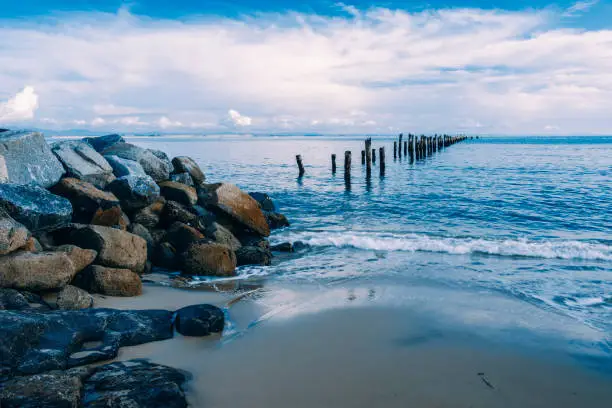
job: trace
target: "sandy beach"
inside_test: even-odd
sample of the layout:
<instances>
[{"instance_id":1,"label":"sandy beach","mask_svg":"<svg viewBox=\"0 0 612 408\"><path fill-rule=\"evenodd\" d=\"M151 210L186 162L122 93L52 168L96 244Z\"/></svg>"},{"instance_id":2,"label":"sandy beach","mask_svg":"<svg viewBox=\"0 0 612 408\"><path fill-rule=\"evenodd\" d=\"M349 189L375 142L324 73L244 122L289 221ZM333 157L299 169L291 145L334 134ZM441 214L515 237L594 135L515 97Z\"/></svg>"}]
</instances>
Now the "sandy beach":
<instances>
[{"instance_id":1,"label":"sandy beach","mask_svg":"<svg viewBox=\"0 0 612 408\"><path fill-rule=\"evenodd\" d=\"M522 322L503 318L493 307L505 305L521 313L530 307L502 296L482 295L483 310L472 309L467 315L460 308L465 294L439 292L438 304L446 303L446 309L437 311L419 306L419 291L426 297L428 288L405 288L400 281L390 286L345 282L334 287L310 287L306 285L270 285L232 303L227 310L229 320L223 335L204 338L188 338L177 334L173 339L120 349L119 360L142 358L188 371L192 378L186 385L188 401L194 407L407 407L579 407L596 406L612 398L612 375L605 371L605 362L587 369L576 345L575 356L553 339L558 335L560 344L565 331L578 335L571 320L532 309L532 317ZM246 292L218 292L207 290L184 290L146 283L143 296L134 298L96 298L98 307L171 309L195 303L211 303L222 307ZM537 321L552 339L538 339L524 333L524 329ZM581 332L586 341L597 333Z\"/></svg>"}]
</instances>

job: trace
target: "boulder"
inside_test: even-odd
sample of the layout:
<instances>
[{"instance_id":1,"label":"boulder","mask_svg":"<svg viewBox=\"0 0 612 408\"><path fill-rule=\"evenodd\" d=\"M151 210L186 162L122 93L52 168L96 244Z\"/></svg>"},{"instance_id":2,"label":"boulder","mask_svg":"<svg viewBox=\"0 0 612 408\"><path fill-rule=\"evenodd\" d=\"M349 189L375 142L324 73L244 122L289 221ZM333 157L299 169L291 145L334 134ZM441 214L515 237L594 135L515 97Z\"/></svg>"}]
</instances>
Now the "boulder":
<instances>
[{"instance_id":1,"label":"boulder","mask_svg":"<svg viewBox=\"0 0 612 408\"><path fill-rule=\"evenodd\" d=\"M174 270L178 268L178 263L176 250L169 242L163 242L158 244L156 248L152 257L153 264L159 267L170 270Z\"/></svg>"},{"instance_id":2,"label":"boulder","mask_svg":"<svg viewBox=\"0 0 612 408\"><path fill-rule=\"evenodd\" d=\"M67 285L58 292L52 292L46 293L43 297L47 304L56 309L67 310L74 310L85 309L93 307L94 299L88 292L75 286Z\"/></svg>"},{"instance_id":3,"label":"boulder","mask_svg":"<svg viewBox=\"0 0 612 408\"><path fill-rule=\"evenodd\" d=\"M173 313L163 310L144 310L126 311L110 309L84 309L82 310L35 312L31 311L3 311L0 315L0 381L14 375L23 375L34 374L52 370L64 369L111 359L116 357L120 347L129 346L167 339L173 337L172 322ZM102 344L91 345L97 342Z\"/></svg>"},{"instance_id":4,"label":"boulder","mask_svg":"<svg viewBox=\"0 0 612 408\"><path fill-rule=\"evenodd\" d=\"M166 202L163 197L159 197L155 202L144 208L139 211L133 215L133 221L142 225L147 228L155 228L159 224L161 215L163 213Z\"/></svg>"},{"instance_id":5,"label":"boulder","mask_svg":"<svg viewBox=\"0 0 612 408\"><path fill-rule=\"evenodd\" d=\"M268 240L257 235L249 233L245 234L244 233L237 236L237 237L243 246L253 246L258 247L266 251L270 251L270 245Z\"/></svg>"},{"instance_id":6,"label":"boulder","mask_svg":"<svg viewBox=\"0 0 612 408\"><path fill-rule=\"evenodd\" d=\"M206 236L214 241L219 244L224 245L228 247L235 252L242 246L240 242L229 230L218 223L214 222L211 227L206 229Z\"/></svg>"},{"instance_id":7,"label":"boulder","mask_svg":"<svg viewBox=\"0 0 612 408\"><path fill-rule=\"evenodd\" d=\"M205 176L204 174L198 165L192 158L185 156L180 156L172 159L172 164L174 168L174 173L178 174L181 173L187 173L190 175L193 182L197 187L205 182Z\"/></svg>"},{"instance_id":8,"label":"boulder","mask_svg":"<svg viewBox=\"0 0 612 408\"><path fill-rule=\"evenodd\" d=\"M130 297L142 294L142 283L139 275L128 269L122 269L105 267L97 265L91 265L78 274L73 281L73 285L92 293L97 293L110 296Z\"/></svg>"},{"instance_id":9,"label":"boulder","mask_svg":"<svg viewBox=\"0 0 612 408\"><path fill-rule=\"evenodd\" d=\"M44 250L42 246L39 241L35 238L34 237L30 237L26 242L26 243L23 247L19 248L20 250L30 252L40 252Z\"/></svg>"},{"instance_id":10,"label":"boulder","mask_svg":"<svg viewBox=\"0 0 612 408\"><path fill-rule=\"evenodd\" d=\"M286 216L280 213L270 212L265 212L264 214L267 222L271 230L273 229L277 229L290 226L290 224Z\"/></svg>"},{"instance_id":11,"label":"boulder","mask_svg":"<svg viewBox=\"0 0 612 408\"><path fill-rule=\"evenodd\" d=\"M0 183L29 184L38 185L45 188L49 187L57 183L64 173L64 169L62 165L52 152L42 134L37 132L21 131L8 131L0 133Z\"/></svg>"},{"instance_id":12,"label":"boulder","mask_svg":"<svg viewBox=\"0 0 612 408\"><path fill-rule=\"evenodd\" d=\"M121 207L127 211L134 211L145 207L151 204L157 200L160 194L160 188L151 177L145 176L124 176L118 178L109 185L108 189L120 199Z\"/></svg>"},{"instance_id":13,"label":"boulder","mask_svg":"<svg viewBox=\"0 0 612 408\"><path fill-rule=\"evenodd\" d=\"M153 253L153 251L155 246L155 242L151 234L148 229L141 224L137 223L132 223L128 228L129 232L138 236L142 238L146 241L147 245L147 252L149 259Z\"/></svg>"},{"instance_id":14,"label":"boulder","mask_svg":"<svg viewBox=\"0 0 612 408\"><path fill-rule=\"evenodd\" d=\"M137 176L142 177L147 176L143 168L139 162L133 160L125 159L119 157L115 155L106 155L105 158L113 170L113 172L116 177L131 176Z\"/></svg>"},{"instance_id":15,"label":"boulder","mask_svg":"<svg viewBox=\"0 0 612 408\"><path fill-rule=\"evenodd\" d=\"M193 275L216 276L235 276L236 260L235 254L228 247L218 244L203 242L198 242L189 246L186 252L182 254L183 262L183 270L186 274Z\"/></svg>"},{"instance_id":16,"label":"boulder","mask_svg":"<svg viewBox=\"0 0 612 408\"><path fill-rule=\"evenodd\" d=\"M236 251L237 266L250 265L256 265L267 266L271 264L271 260L272 256L270 252L259 247L251 246L243 246Z\"/></svg>"},{"instance_id":17,"label":"boulder","mask_svg":"<svg viewBox=\"0 0 612 408\"><path fill-rule=\"evenodd\" d=\"M25 296L17 290L8 288L0 288L0 310L25 310L30 307L29 303Z\"/></svg>"},{"instance_id":18,"label":"boulder","mask_svg":"<svg viewBox=\"0 0 612 408\"><path fill-rule=\"evenodd\" d=\"M167 231L164 240L170 243L175 248L178 253L182 253L193 243L201 240L205 238L201 232L194 228L180 222L175 222Z\"/></svg>"},{"instance_id":19,"label":"boulder","mask_svg":"<svg viewBox=\"0 0 612 408\"><path fill-rule=\"evenodd\" d=\"M184 408L188 406L182 385L187 379L185 374L173 368L148 362L144 360L130 360L128 361L115 362L96 368L95 373L84 382L82 403L84 408L105 407L132 408Z\"/></svg>"},{"instance_id":20,"label":"boulder","mask_svg":"<svg viewBox=\"0 0 612 408\"><path fill-rule=\"evenodd\" d=\"M100 188L104 188L115 179L112 168L106 160L87 143L80 141L70 140L66 141L55 142L51 146L51 150L63 165L67 175L74 178L88 182Z\"/></svg>"},{"instance_id":21,"label":"boulder","mask_svg":"<svg viewBox=\"0 0 612 408\"><path fill-rule=\"evenodd\" d=\"M138 236L118 229L100 226L88 225L75 225L69 229L67 239L69 243L78 245L82 248L92 249L98 252L96 263L104 266L129 269L137 273L143 273L147 256L147 244L145 240Z\"/></svg>"},{"instance_id":22,"label":"boulder","mask_svg":"<svg viewBox=\"0 0 612 408\"><path fill-rule=\"evenodd\" d=\"M0 209L0 256L10 253L26 245L30 236L30 234L26 227L14 220L10 216Z\"/></svg>"},{"instance_id":23,"label":"boulder","mask_svg":"<svg viewBox=\"0 0 612 408\"><path fill-rule=\"evenodd\" d=\"M176 312L175 323L176 331L185 336L206 336L212 333L221 333L224 327L224 314L222 310L217 307L212 305L203 304L188 306L180 309Z\"/></svg>"},{"instance_id":24,"label":"boulder","mask_svg":"<svg viewBox=\"0 0 612 408\"><path fill-rule=\"evenodd\" d=\"M263 236L270 236L270 230L263 213L257 201L234 185L225 183L219 183L221 184L207 185L202 188L199 193L200 204L212 209L223 213L232 218L232 220L249 229Z\"/></svg>"},{"instance_id":25,"label":"boulder","mask_svg":"<svg viewBox=\"0 0 612 408\"><path fill-rule=\"evenodd\" d=\"M161 158L150 149L145 149L129 143L120 142L112 145L104 149L101 153L105 156L115 155L121 158L139 162L143 168L146 174L153 178L157 182L168 180L172 166L169 160L162 157Z\"/></svg>"},{"instance_id":26,"label":"boulder","mask_svg":"<svg viewBox=\"0 0 612 408\"><path fill-rule=\"evenodd\" d=\"M195 226L199 226L198 221L198 215L194 212L177 202L173 201L167 201L161 216L161 225L166 227L171 225L175 222L181 222L188 225Z\"/></svg>"},{"instance_id":27,"label":"boulder","mask_svg":"<svg viewBox=\"0 0 612 408\"><path fill-rule=\"evenodd\" d=\"M274 202L268 194L260 192L250 192L249 195L257 201L263 211L268 211L272 212L276 211L276 206Z\"/></svg>"},{"instance_id":28,"label":"boulder","mask_svg":"<svg viewBox=\"0 0 612 408\"><path fill-rule=\"evenodd\" d=\"M0 209L4 209L12 218L22 224L31 231L35 232L53 229L60 227L67 224L71 221L72 213L72 207L70 202L66 199L53 194L39 186L31 185L7 184L0 184Z\"/></svg>"},{"instance_id":29,"label":"boulder","mask_svg":"<svg viewBox=\"0 0 612 408\"><path fill-rule=\"evenodd\" d=\"M66 244L54 248L54 251L61 252L65 253L71 261L74 267L76 273L80 272L86 267L93 263L96 258L98 254L95 250L89 249L84 249L79 247L75 245Z\"/></svg>"},{"instance_id":30,"label":"boulder","mask_svg":"<svg viewBox=\"0 0 612 408\"><path fill-rule=\"evenodd\" d=\"M284 242L279 244L271 246L271 251L282 252L294 252L294 248L292 243L290 242Z\"/></svg>"},{"instance_id":31,"label":"boulder","mask_svg":"<svg viewBox=\"0 0 612 408\"><path fill-rule=\"evenodd\" d=\"M110 226L118 224L122 213L119 200L113 193L100 190L90 183L76 178L68 177L61 180L50 190L55 194L70 200L73 210L72 221L78 223L93 223L97 225L103 225Z\"/></svg>"},{"instance_id":32,"label":"boulder","mask_svg":"<svg viewBox=\"0 0 612 408\"><path fill-rule=\"evenodd\" d=\"M191 187L195 187L195 185L191 176L189 173L183 172L185 173L172 173L170 176L170 181L177 182Z\"/></svg>"},{"instance_id":33,"label":"boulder","mask_svg":"<svg viewBox=\"0 0 612 408\"><path fill-rule=\"evenodd\" d=\"M124 143L125 141L121 135L114 134L107 135L98 137L91 137L83 138L82 140L90 145L98 152L102 151L117 143Z\"/></svg>"},{"instance_id":34,"label":"boulder","mask_svg":"<svg viewBox=\"0 0 612 408\"><path fill-rule=\"evenodd\" d=\"M165 181L160 183L159 183L161 195L169 201L174 201L184 205L190 207L196 204L198 199L197 193L195 188L177 182L169 181Z\"/></svg>"},{"instance_id":35,"label":"boulder","mask_svg":"<svg viewBox=\"0 0 612 408\"><path fill-rule=\"evenodd\" d=\"M61 289L72 279L76 272L73 264L69 257L64 253L60 252L42 252L38 253L24 252L20 251L0 258L0 287L5 288L10 288L27 290L36 292L48 290Z\"/></svg>"},{"instance_id":36,"label":"boulder","mask_svg":"<svg viewBox=\"0 0 612 408\"><path fill-rule=\"evenodd\" d=\"M0 391L0 406L4 408L77 408L81 406L81 389L82 385L80 377L61 372L48 373L14 378L2 384Z\"/></svg>"}]
</instances>

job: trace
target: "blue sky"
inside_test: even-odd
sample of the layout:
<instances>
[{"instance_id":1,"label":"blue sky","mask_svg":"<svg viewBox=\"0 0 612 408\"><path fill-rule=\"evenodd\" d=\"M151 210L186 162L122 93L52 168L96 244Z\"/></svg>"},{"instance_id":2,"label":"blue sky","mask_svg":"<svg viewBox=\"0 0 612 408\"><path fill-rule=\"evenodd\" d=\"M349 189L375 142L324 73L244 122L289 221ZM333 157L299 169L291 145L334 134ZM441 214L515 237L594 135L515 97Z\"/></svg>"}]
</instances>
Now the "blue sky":
<instances>
[{"instance_id":1,"label":"blue sky","mask_svg":"<svg viewBox=\"0 0 612 408\"><path fill-rule=\"evenodd\" d=\"M301 5L284 1L144 1L22 0L5 4L0 12L0 125L4 127L35 127L51 129L86 129L95 131L205 133L226 131L250 132L391 133L401 131L426 132L467 132L489 134L612 134L612 1L481 1L471 0L416 2L411 1L351 2L343 3L315 0Z\"/></svg>"}]
</instances>

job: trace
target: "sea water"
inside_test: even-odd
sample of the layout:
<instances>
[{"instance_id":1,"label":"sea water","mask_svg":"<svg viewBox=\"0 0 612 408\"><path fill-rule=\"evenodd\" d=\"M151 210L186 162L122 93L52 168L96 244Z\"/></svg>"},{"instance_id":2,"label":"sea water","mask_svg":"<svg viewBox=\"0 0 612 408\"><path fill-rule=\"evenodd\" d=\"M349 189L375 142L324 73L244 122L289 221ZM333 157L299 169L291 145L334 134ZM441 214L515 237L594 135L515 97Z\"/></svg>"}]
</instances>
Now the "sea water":
<instances>
[{"instance_id":1,"label":"sea water","mask_svg":"<svg viewBox=\"0 0 612 408\"><path fill-rule=\"evenodd\" d=\"M609 357L612 328L612 137L483 137L454 145L420 161L394 157L392 137L373 137L372 148L386 148L386 171L384 177L379 175L378 162L374 165L371 178L367 179L360 158L364 137L280 136L176 136L168 137L133 137L128 140L141 146L163 150L171 156L190 155L201 165L209 182L231 181L247 191L266 191L291 222L291 227L273 233L271 243L302 241L310 248L267 267L241 267L240 277L265 277L267 281L320 286L330 289L313 304L317 308L334 304L334 288L355 287L349 298L361 296L358 281L383 290L392 302L407 296L413 302L443 308L445 304L465 322L489 316L488 325L508 319L533 331L572 326L566 341L571 342L586 332L586 347ZM344 181L343 159L346 149L353 154L350 188ZM288 305L296 299L280 291L266 301ZM302 154L306 170L305 177L299 177L294 155ZM339 168L334 176L331 170L331 154L336 154ZM372 296L373 289L361 287L364 300Z\"/></svg>"}]
</instances>

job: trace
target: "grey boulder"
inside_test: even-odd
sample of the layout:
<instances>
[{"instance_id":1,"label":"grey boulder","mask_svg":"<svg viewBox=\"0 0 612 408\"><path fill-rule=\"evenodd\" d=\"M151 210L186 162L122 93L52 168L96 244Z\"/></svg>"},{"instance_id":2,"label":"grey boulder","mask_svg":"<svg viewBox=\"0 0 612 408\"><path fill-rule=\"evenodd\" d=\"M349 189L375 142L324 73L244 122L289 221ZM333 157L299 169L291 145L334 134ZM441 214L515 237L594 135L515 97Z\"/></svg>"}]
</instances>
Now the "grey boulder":
<instances>
[{"instance_id":1,"label":"grey boulder","mask_svg":"<svg viewBox=\"0 0 612 408\"><path fill-rule=\"evenodd\" d=\"M0 210L0 256L10 253L24 246L28 241L30 234L26 227L9 217L4 211Z\"/></svg>"},{"instance_id":2,"label":"grey boulder","mask_svg":"<svg viewBox=\"0 0 612 408\"><path fill-rule=\"evenodd\" d=\"M106 155L105 158L113 170L113 172L116 177L131 176L147 176L142 166L138 161L126 159L120 157L115 155Z\"/></svg>"},{"instance_id":3,"label":"grey boulder","mask_svg":"<svg viewBox=\"0 0 612 408\"><path fill-rule=\"evenodd\" d=\"M222 310L215 306L206 304L194 305L185 307L180 309L176 312L175 325L177 332L185 336L206 336L212 333L221 333L224 327L224 314Z\"/></svg>"},{"instance_id":4,"label":"grey boulder","mask_svg":"<svg viewBox=\"0 0 612 408\"><path fill-rule=\"evenodd\" d=\"M160 195L160 188L150 176L123 176L118 178L109 185L108 189L120 200L122 208L128 211L134 211L145 207L156 201Z\"/></svg>"},{"instance_id":5,"label":"grey boulder","mask_svg":"<svg viewBox=\"0 0 612 408\"><path fill-rule=\"evenodd\" d=\"M121 135L115 134L108 135L97 137L88 137L81 140L86 143L87 143L93 147L98 153L113 145L117 143L121 143L126 142Z\"/></svg>"},{"instance_id":6,"label":"grey boulder","mask_svg":"<svg viewBox=\"0 0 612 408\"><path fill-rule=\"evenodd\" d=\"M172 159L172 164L174 168L174 173L180 174L181 173L187 173L190 175L193 182L196 186L198 186L204 183L206 179L204 174L196 162L192 158L185 156L180 156Z\"/></svg>"},{"instance_id":7,"label":"grey boulder","mask_svg":"<svg viewBox=\"0 0 612 408\"><path fill-rule=\"evenodd\" d=\"M0 133L0 183L30 184L39 185L46 188L55 184L64 175L64 169L62 165L52 152L43 135L37 132L21 131L6 131Z\"/></svg>"},{"instance_id":8,"label":"grey boulder","mask_svg":"<svg viewBox=\"0 0 612 408\"><path fill-rule=\"evenodd\" d=\"M157 182L168 180L172 167L170 161L149 149L145 149L129 143L119 142L108 147L102 151L103 156L114 155L124 159L127 159L139 162L143 168L146 174L153 178Z\"/></svg>"},{"instance_id":9,"label":"grey boulder","mask_svg":"<svg viewBox=\"0 0 612 408\"><path fill-rule=\"evenodd\" d=\"M51 150L63 165L68 176L76 178L90 183L100 188L104 188L115 179L112 168L106 160L87 143L80 141L73 141L66 141L56 142L51 145Z\"/></svg>"}]
</instances>

